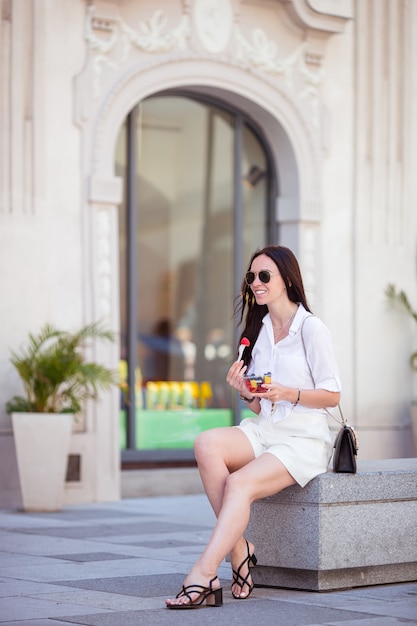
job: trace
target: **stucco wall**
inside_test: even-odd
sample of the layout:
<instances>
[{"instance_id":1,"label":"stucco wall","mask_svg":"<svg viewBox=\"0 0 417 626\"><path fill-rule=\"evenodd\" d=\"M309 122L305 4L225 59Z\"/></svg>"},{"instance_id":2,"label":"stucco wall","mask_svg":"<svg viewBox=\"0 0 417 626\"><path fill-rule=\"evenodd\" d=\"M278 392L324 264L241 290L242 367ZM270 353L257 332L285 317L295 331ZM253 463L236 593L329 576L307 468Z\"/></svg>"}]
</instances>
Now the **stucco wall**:
<instances>
[{"instance_id":1,"label":"stucco wall","mask_svg":"<svg viewBox=\"0 0 417 626\"><path fill-rule=\"evenodd\" d=\"M271 141L281 183L276 207L282 242L294 248L300 260L314 308L332 330L344 385L343 406L352 423L359 427L362 459L412 455L408 409L413 381L407 359L417 335L410 321L388 307L384 293L386 282L394 282L416 299L417 185L414 173L417 160L416 104L417 12L416 4L397 0L385 4L367 0L356 2L258 1L221 3L221 29L213 31L205 0L146 1L18 0L2 3L0 80L2 95L0 113L0 258L2 270L0 310L0 383L4 402L20 388L7 354L46 321L70 328L99 317L118 331L117 209L121 196L120 182L114 175L114 145L123 118L138 100L164 88L182 85L215 94L253 114ZM86 455L86 484L68 493L68 500L118 498L117 396L109 393L98 408L88 407L85 434L74 436L74 446ZM0 405L0 456L3 467L13 468L13 446L4 404ZM104 363L116 365L118 356L116 347L95 352ZM3 478L0 491L15 494L17 488Z\"/></svg>"}]
</instances>

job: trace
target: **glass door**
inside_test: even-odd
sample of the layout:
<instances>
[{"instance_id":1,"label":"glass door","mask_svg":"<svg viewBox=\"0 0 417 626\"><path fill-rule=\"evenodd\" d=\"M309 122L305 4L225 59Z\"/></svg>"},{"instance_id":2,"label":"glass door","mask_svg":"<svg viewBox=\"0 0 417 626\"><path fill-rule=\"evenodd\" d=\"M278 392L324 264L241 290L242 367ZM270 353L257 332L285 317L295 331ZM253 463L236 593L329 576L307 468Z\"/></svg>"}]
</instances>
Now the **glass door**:
<instances>
[{"instance_id":1,"label":"glass door","mask_svg":"<svg viewBox=\"0 0 417 626\"><path fill-rule=\"evenodd\" d=\"M173 94L154 96L143 101L129 115L120 133L116 158L117 173L124 178L125 198L120 214L121 353L120 376L125 381L126 393L122 396L121 419L121 448L142 453L137 458L144 458L144 451L159 451L158 458L183 458L185 451L192 449L195 436L204 429L234 424L237 398L225 381L226 374L235 356L235 324L233 318L233 306L247 262L255 249L272 241L270 198L270 169L266 151L255 131L242 116L217 105L187 96Z\"/></svg>"}]
</instances>

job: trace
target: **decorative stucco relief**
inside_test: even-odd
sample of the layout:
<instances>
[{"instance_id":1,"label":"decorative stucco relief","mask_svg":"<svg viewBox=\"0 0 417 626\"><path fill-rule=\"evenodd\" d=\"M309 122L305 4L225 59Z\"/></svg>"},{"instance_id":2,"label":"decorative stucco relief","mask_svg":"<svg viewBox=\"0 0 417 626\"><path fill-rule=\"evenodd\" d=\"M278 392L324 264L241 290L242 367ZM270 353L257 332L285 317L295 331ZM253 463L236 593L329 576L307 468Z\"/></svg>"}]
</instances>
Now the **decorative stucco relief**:
<instances>
[{"instance_id":1,"label":"decorative stucco relief","mask_svg":"<svg viewBox=\"0 0 417 626\"><path fill-rule=\"evenodd\" d=\"M97 270L98 287L97 302L97 313L99 318L108 320L111 316L112 277L111 240L111 234L110 215L107 209L98 210L97 217L97 261L98 265Z\"/></svg>"},{"instance_id":2,"label":"decorative stucco relief","mask_svg":"<svg viewBox=\"0 0 417 626\"><path fill-rule=\"evenodd\" d=\"M182 58L199 55L206 60L208 54L214 57L227 50L229 62L257 70L261 74L285 78L287 87L293 90L300 99L310 99L312 123L318 128L319 122L319 87L323 79L324 71L321 65L321 56L315 56L309 51L307 42L300 43L288 57L281 58L277 44L260 28L254 28L249 39L243 33L238 24L233 23L233 13L229 0L195 0L192 9L193 13L191 21L188 12L183 14L178 24L169 31L168 26L168 18L162 10L155 11L151 17L140 21L138 31L133 30L119 15L111 19L97 17L94 4L87 7L85 26L85 39L92 53L93 91L94 98L99 98L102 87L103 66L116 70L127 63L135 50L148 55L182 53ZM198 37L193 37L193 26ZM315 71L309 68L317 66Z\"/></svg>"},{"instance_id":3,"label":"decorative stucco relief","mask_svg":"<svg viewBox=\"0 0 417 626\"><path fill-rule=\"evenodd\" d=\"M284 59L279 57L277 44L269 39L262 29L256 28L252 31L251 41L247 40L237 28L235 33L236 49L236 55L238 59L243 59L266 73L284 76L288 87L295 89L294 79L296 75L302 80L303 86L297 95L303 99L307 97L311 98L313 124L317 127L319 126L319 87L324 76L324 70L321 66L321 59L315 61L319 68L315 73L309 69L307 63L309 59L308 45L305 41L299 45L290 56Z\"/></svg>"},{"instance_id":4,"label":"decorative stucco relief","mask_svg":"<svg viewBox=\"0 0 417 626\"><path fill-rule=\"evenodd\" d=\"M146 53L166 53L171 51L175 48L186 49L186 42L190 36L191 30L190 21L187 15L183 16L178 26L170 31L166 32L167 18L163 12L158 10L148 19L142 20L139 25L140 31L136 32L120 18L111 19L96 17L94 4L87 7L85 26L85 39L94 56L93 63L93 95L96 99L100 95L101 86L102 64L115 69L128 60L133 46Z\"/></svg>"}]
</instances>

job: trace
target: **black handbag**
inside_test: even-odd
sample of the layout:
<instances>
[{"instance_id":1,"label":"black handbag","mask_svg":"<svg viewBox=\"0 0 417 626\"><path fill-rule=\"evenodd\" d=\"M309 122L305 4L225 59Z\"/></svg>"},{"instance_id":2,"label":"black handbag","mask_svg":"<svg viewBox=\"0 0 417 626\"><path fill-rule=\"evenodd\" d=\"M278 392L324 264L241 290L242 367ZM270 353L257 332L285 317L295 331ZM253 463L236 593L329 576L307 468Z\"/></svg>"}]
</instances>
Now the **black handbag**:
<instances>
[{"instance_id":1,"label":"black handbag","mask_svg":"<svg viewBox=\"0 0 417 626\"><path fill-rule=\"evenodd\" d=\"M344 422L335 439L333 459L333 471L339 473L356 473L357 468L356 464L356 460L358 448L358 443L356 434L352 427Z\"/></svg>"},{"instance_id":2,"label":"black handbag","mask_svg":"<svg viewBox=\"0 0 417 626\"><path fill-rule=\"evenodd\" d=\"M343 415L340 404L337 404L341 418L341 422L329 411L325 409L327 413L341 425L341 427L336 436L334 444L333 461L333 471L337 473L356 473L357 468L356 463L357 452L359 448L357 435L353 428L349 426ZM312 372L307 358L307 354L302 331L305 320L313 315L311 314L304 319L301 326L301 335L302 343L308 366L310 370L311 376L313 378Z\"/></svg>"}]
</instances>

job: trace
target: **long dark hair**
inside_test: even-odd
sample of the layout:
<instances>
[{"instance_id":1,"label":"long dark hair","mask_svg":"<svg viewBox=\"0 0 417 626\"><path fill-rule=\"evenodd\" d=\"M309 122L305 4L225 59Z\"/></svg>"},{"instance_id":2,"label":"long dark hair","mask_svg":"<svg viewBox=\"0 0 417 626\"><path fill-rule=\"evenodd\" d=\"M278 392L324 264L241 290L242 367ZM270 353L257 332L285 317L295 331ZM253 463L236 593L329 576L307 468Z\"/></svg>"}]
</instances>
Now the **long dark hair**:
<instances>
[{"instance_id":1,"label":"long dark hair","mask_svg":"<svg viewBox=\"0 0 417 626\"><path fill-rule=\"evenodd\" d=\"M257 251L251 257L247 270L249 271L255 258L261 255L266 255L275 263L285 284L288 296L291 301L295 303L301 303L307 311L311 312L307 302L300 270L298 262L294 254L289 248L282 246L269 246ZM244 326L239 341L245 336L250 342L250 346L246 348L243 354L243 360L246 365L250 364L252 350L262 326L262 320L268 312L268 305L258 305L251 289L244 279L241 288L241 294L236 298L235 305L235 316L238 320L239 326L244 322Z\"/></svg>"}]
</instances>

